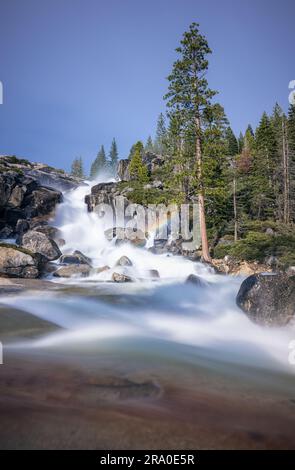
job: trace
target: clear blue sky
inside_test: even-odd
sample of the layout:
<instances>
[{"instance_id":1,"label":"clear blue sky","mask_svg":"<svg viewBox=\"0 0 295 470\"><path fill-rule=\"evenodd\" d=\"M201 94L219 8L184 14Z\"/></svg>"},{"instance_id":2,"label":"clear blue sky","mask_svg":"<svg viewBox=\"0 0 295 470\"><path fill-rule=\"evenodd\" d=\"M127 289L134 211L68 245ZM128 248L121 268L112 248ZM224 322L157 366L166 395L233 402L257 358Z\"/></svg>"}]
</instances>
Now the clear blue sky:
<instances>
[{"instance_id":1,"label":"clear blue sky","mask_svg":"<svg viewBox=\"0 0 295 470\"><path fill-rule=\"evenodd\" d=\"M67 169L75 156L83 156L88 168L102 143L108 151L113 136L117 139L120 157L125 157L135 140L144 139L154 132L157 115L166 109L162 98L166 91L167 83L166 79L175 58L175 50L183 33L193 21L199 22L213 52L208 77L211 87L220 91L218 100L223 104L235 133L245 129L249 122L256 126L264 109L269 113L277 100L286 111L288 104L288 82L295 78L294 47L294 28L295 6L294 0L44 0L0 0L0 79L4 87L4 104L0 106L0 153L14 154Z\"/></svg>"}]
</instances>

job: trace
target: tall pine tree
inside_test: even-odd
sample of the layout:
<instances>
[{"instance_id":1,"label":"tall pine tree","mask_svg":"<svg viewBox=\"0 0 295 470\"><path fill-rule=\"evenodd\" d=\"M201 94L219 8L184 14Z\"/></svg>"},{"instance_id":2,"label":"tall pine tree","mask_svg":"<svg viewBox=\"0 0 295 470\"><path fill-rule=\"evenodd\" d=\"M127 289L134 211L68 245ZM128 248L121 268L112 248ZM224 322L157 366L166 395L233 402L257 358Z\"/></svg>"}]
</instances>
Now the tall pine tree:
<instances>
[{"instance_id":1,"label":"tall pine tree","mask_svg":"<svg viewBox=\"0 0 295 470\"><path fill-rule=\"evenodd\" d=\"M118 153L117 146L115 138L114 137L111 144L111 148L109 154L109 160L110 166L112 171L115 171L117 167L118 161Z\"/></svg>"},{"instance_id":2,"label":"tall pine tree","mask_svg":"<svg viewBox=\"0 0 295 470\"><path fill-rule=\"evenodd\" d=\"M204 112L211 103L211 99L216 93L208 88L208 83L205 77L208 67L208 62L207 57L211 52L206 39L199 31L199 24L192 23L188 31L184 33L180 46L175 50L180 56L175 62L171 73L168 78L169 82L168 92L165 97L167 100L167 106L173 112L180 111L187 125L191 124L195 142L195 152L196 172L198 199L200 212L200 221L202 248L203 259L208 262L210 258L207 235L205 208L205 188L203 176L203 160L202 145L203 133L202 124Z\"/></svg>"}]
</instances>

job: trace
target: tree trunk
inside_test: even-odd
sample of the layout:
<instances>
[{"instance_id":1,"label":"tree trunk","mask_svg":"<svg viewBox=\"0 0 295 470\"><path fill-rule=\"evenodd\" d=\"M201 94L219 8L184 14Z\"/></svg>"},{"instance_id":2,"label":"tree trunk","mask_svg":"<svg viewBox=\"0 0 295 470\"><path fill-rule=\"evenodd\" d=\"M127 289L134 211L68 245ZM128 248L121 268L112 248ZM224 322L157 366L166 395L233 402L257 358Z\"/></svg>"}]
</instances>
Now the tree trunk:
<instances>
[{"instance_id":1,"label":"tree trunk","mask_svg":"<svg viewBox=\"0 0 295 470\"><path fill-rule=\"evenodd\" d=\"M202 180L202 156L201 145L200 132L201 128L200 123L200 118L197 116L195 121L196 127L196 154L197 170L198 186L199 184L198 192L199 212L200 222L200 226L202 249L202 254L204 261L210 262L211 260L208 244L206 224L205 208L204 191Z\"/></svg>"}]
</instances>

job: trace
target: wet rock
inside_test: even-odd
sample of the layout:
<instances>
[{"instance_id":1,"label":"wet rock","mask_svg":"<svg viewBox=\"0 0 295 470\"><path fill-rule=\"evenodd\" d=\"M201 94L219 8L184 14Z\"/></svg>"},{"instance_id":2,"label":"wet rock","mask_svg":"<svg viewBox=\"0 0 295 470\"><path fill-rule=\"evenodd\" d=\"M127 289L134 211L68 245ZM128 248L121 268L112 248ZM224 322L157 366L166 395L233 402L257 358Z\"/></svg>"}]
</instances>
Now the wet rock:
<instances>
[{"instance_id":1,"label":"wet rock","mask_svg":"<svg viewBox=\"0 0 295 470\"><path fill-rule=\"evenodd\" d=\"M22 247L34 253L39 253L43 255L47 260L51 261L57 259L62 255L55 241L49 238L45 234L36 231L30 230L23 235L22 240Z\"/></svg>"},{"instance_id":2,"label":"wet rock","mask_svg":"<svg viewBox=\"0 0 295 470\"><path fill-rule=\"evenodd\" d=\"M131 266L133 265L131 260L126 256L122 256L116 263L116 266Z\"/></svg>"},{"instance_id":3,"label":"wet rock","mask_svg":"<svg viewBox=\"0 0 295 470\"><path fill-rule=\"evenodd\" d=\"M82 253L78 251L76 251L72 254L66 254L61 256L59 260L60 263L63 264L70 264L83 265L87 265L91 267L91 260Z\"/></svg>"},{"instance_id":4,"label":"wet rock","mask_svg":"<svg viewBox=\"0 0 295 470\"><path fill-rule=\"evenodd\" d=\"M105 204L109 205L114 209L115 207L116 197L121 196L123 204L126 208L128 202L127 198L123 195L124 192L121 187L119 183L113 182L107 183L100 183L96 185L91 188L91 193L85 197L85 202L87 205L89 213L97 209L95 208L101 204Z\"/></svg>"},{"instance_id":5,"label":"wet rock","mask_svg":"<svg viewBox=\"0 0 295 470\"><path fill-rule=\"evenodd\" d=\"M290 322L295 317L295 275L288 276L287 274L270 274L268 275L258 274L249 276L242 284L238 293L236 300L237 304L247 315L253 322L261 325L276 326L283 326Z\"/></svg>"},{"instance_id":6,"label":"wet rock","mask_svg":"<svg viewBox=\"0 0 295 470\"><path fill-rule=\"evenodd\" d=\"M187 284L191 284L195 286L200 287L205 286L205 285L202 279L198 276L194 274L190 274L187 278L185 282Z\"/></svg>"},{"instance_id":7,"label":"wet rock","mask_svg":"<svg viewBox=\"0 0 295 470\"><path fill-rule=\"evenodd\" d=\"M150 269L148 272L151 277L155 279L159 279L160 278L160 274L159 274L158 270L154 269Z\"/></svg>"},{"instance_id":8,"label":"wet rock","mask_svg":"<svg viewBox=\"0 0 295 470\"><path fill-rule=\"evenodd\" d=\"M2 239L6 239L13 235L13 229L11 227L7 226L6 226L4 227L0 230L0 240Z\"/></svg>"},{"instance_id":9,"label":"wet rock","mask_svg":"<svg viewBox=\"0 0 295 470\"><path fill-rule=\"evenodd\" d=\"M39 277L41 265L41 257L19 247L12 245L8 245L2 244L0 247L0 276L7 277L35 278Z\"/></svg>"},{"instance_id":10,"label":"wet rock","mask_svg":"<svg viewBox=\"0 0 295 470\"><path fill-rule=\"evenodd\" d=\"M29 222L25 219L19 219L16 224L15 231L15 232L19 238L20 239L21 239L24 233L29 230L30 226Z\"/></svg>"},{"instance_id":11,"label":"wet rock","mask_svg":"<svg viewBox=\"0 0 295 470\"><path fill-rule=\"evenodd\" d=\"M112 279L113 281L118 283L131 282L133 281L131 277L126 275L115 272L114 272L112 276Z\"/></svg>"},{"instance_id":12,"label":"wet rock","mask_svg":"<svg viewBox=\"0 0 295 470\"><path fill-rule=\"evenodd\" d=\"M85 264L89 264L90 266L92 265L92 261L90 257L88 257L83 253L79 250L75 250L73 254L76 256L77 256L82 260L83 260Z\"/></svg>"},{"instance_id":13,"label":"wet rock","mask_svg":"<svg viewBox=\"0 0 295 470\"><path fill-rule=\"evenodd\" d=\"M57 277L63 278L61 277L69 278L74 276L77 277L86 277L90 275L91 269L89 265L87 264L74 264L70 265L61 267L55 271L53 275Z\"/></svg>"}]
</instances>

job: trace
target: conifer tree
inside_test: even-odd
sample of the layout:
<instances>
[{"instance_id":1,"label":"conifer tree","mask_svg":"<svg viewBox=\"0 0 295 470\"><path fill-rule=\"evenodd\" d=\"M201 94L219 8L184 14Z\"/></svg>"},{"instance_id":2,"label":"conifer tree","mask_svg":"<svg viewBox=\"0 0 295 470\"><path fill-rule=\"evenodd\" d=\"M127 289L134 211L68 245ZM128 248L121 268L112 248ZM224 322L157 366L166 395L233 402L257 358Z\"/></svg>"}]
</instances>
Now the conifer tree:
<instances>
[{"instance_id":1,"label":"conifer tree","mask_svg":"<svg viewBox=\"0 0 295 470\"><path fill-rule=\"evenodd\" d=\"M107 168L107 161L104 146L102 145L98 153L96 158L93 162L91 166L90 174L90 178L92 179L96 178L98 174L102 171L105 171Z\"/></svg>"},{"instance_id":2,"label":"conifer tree","mask_svg":"<svg viewBox=\"0 0 295 470\"><path fill-rule=\"evenodd\" d=\"M269 118L265 112L264 112L255 133L255 150L253 160L252 189L252 206L253 212L258 219L262 218L273 217L275 208L275 182L274 180L276 160L276 145L274 131Z\"/></svg>"},{"instance_id":3,"label":"conifer tree","mask_svg":"<svg viewBox=\"0 0 295 470\"><path fill-rule=\"evenodd\" d=\"M198 199L200 211L200 222L202 246L202 253L205 261L209 261L210 257L208 245L205 212L205 189L203 177L202 139L203 135L202 122L204 110L210 106L211 100L215 93L209 88L205 75L208 68L208 62L207 57L211 52L206 39L199 31L199 24L192 23L188 31L184 33L180 46L176 50L180 57L175 62L171 73L168 78L169 82L168 92L166 95L168 109L173 110L171 112L180 111L185 122L192 124L194 130L196 171Z\"/></svg>"},{"instance_id":4,"label":"conifer tree","mask_svg":"<svg viewBox=\"0 0 295 470\"><path fill-rule=\"evenodd\" d=\"M162 112L159 116L157 123L156 134L154 145L155 152L162 156L165 152L167 133L165 123L165 119L163 114Z\"/></svg>"},{"instance_id":5,"label":"conifer tree","mask_svg":"<svg viewBox=\"0 0 295 470\"><path fill-rule=\"evenodd\" d=\"M117 146L115 138L114 137L111 144L111 148L109 154L109 165L110 163L111 170L115 171L118 163L118 153Z\"/></svg>"},{"instance_id":6,"label":"conifer tree","mask_svg":"<svg viewBox=\"0 0 295 470\"><path fill-rule=\"evenodd\" d=\"M143 184L148 182L149 178L148 177L148 173L146 165L143 162L142 157L143 149L143 145L139 140L133 147L133 151L129 167L129 171L131 178Z\"/></svg>"}]
</instances>

